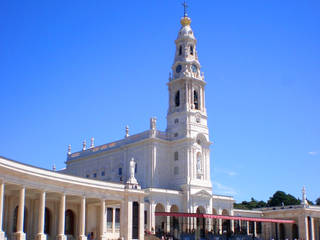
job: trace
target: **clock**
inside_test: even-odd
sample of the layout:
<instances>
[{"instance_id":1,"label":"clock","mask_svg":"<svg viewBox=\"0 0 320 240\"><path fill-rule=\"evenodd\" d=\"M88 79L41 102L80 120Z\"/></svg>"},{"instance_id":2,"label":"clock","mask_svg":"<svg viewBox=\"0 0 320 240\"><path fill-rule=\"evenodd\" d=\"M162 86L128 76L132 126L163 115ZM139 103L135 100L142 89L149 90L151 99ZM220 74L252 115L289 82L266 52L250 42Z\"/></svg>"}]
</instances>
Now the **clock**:
<instances>
[{"instance_id":1,"label":"clock","mask_svg":"<svg viewBox=\"0 0 320 240\"><path fill-rule=\"evenodd\" d=\"M192 70L195 74L197 71L197 67L194 63L191 67Z\"/></svg>"},{"instance_id":2,"label":"clock","mask_svg":"<svg viewBox=\"0 0 320 240\"><path fill-rule=\"evenodd\" d=\"M180 66L179 64L176 68L176 72L179 73L181 72L182 68L181 64Z\"/></svg>"}]
</instances>

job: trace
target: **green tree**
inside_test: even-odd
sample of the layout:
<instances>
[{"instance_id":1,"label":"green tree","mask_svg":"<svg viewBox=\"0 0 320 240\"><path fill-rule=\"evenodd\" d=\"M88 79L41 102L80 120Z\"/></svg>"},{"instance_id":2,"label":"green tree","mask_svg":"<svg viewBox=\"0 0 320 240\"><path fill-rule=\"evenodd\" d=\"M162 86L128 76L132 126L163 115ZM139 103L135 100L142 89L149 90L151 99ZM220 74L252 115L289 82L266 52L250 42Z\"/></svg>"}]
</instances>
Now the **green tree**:
<instances>
[{"instance_id":1,"label":"green tree","mask_svg":"<svg viewBox=\"0 0 320 240\"><path fill-rule=\"evenodd\" d=\"M252 209L257 208L266 207L266 203L263 201L258 201L253 198L252 197L250 202L246 201L242 201L241 203L234 203L234 208L239 209Z\"/></svg>"},{"instance_id":2,"label":"green tree","mask_svg":"<svg viewBox=\"0 0 320 240\"><path fill-rule=\"evenodd\" d=\"M300 201L296 198L293 196L282 191L278 191L274 193L272 197L270 197L269 202L268 200L267 204L269 207L287 205L296 205L300 204Z\"/></svg>"}]
</instances>

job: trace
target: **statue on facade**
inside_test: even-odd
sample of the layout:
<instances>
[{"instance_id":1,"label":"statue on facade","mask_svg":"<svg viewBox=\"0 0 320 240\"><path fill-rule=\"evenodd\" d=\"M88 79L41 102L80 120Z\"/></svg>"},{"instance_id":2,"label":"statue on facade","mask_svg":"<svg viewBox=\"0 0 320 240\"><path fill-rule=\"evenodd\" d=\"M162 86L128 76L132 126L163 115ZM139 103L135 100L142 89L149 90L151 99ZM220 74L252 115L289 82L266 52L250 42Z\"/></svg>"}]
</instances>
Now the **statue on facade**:
<instances>
[{"instance_id":1,"label":"statue on facade","mask_svg":"<svg viewBox=\"0 0 320 240\"><path fill-rule=\"evenodd\" d=\"M200 174L202 173L201 159L201 155L200 152L197 156L197 161L196 165L197 173Z\"/></svg>"},{"instance_id":2,"label":"statue on facade","mask_svg":"<svg viewBox=\"0 0 320 240\"><path fill-rule=\"evenodd\" d=\"M138 183L135 177L135 170L136 164L134 160L134 158L131 158L130 162L129 163L129 175L130 173L129 180L128 178L127 184L132 185L138 185Z\"/></svg>"}]
</instances>

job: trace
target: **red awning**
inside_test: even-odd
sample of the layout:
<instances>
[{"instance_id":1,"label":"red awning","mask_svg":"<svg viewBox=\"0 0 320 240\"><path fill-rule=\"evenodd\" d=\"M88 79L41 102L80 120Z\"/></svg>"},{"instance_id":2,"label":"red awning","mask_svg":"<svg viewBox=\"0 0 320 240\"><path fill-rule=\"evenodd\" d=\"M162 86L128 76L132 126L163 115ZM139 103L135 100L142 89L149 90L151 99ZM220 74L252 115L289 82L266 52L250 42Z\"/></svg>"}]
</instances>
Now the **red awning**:
<instances>
[{"instance_id":1,"label":"red awning","mask_svg":"<svg viewBox=\"0 0 320 240\"><path fill-rule=\"evenodd\" d=\"M295 223L295 221L293 220L280 219L264 218L249 217L235 216L216 215L212 214L192 213L182 213L162 212L157 212L156 211L155 216L165 216L180 217L184 217L203 218L222 219L229 220L240 220L244 221L263 222L283 223Z\"/></svg>"}]
</instances>

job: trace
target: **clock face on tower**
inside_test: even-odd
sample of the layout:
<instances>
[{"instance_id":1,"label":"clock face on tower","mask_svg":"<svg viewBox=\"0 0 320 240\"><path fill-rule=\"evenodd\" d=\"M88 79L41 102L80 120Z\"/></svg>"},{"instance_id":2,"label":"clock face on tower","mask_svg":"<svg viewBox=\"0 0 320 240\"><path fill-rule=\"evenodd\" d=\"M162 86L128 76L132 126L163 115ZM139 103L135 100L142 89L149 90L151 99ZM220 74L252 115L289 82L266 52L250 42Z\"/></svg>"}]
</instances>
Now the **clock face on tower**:
<instances>
[{"instance_id":1,"label":"clock face on tower","mask_svg":"<svg viewBox=\"0 0 320 240\"><path fill-rule=\"evenodd\" d=\"M191 68L192 68L192 70L194 73L197 72L197 67L194 63Z\"/></svg>"},{"instance_id":2,"label":"clock face on tower","mask_svg":"<svg viewBox=\"0 0 320 240\"><path fill-rule=\"evenodd\" d=\"M182 68L181 64L180 66L179 64L176 68L176 72L179 73L181 72Z\"/></svg>"}]
</instances>

